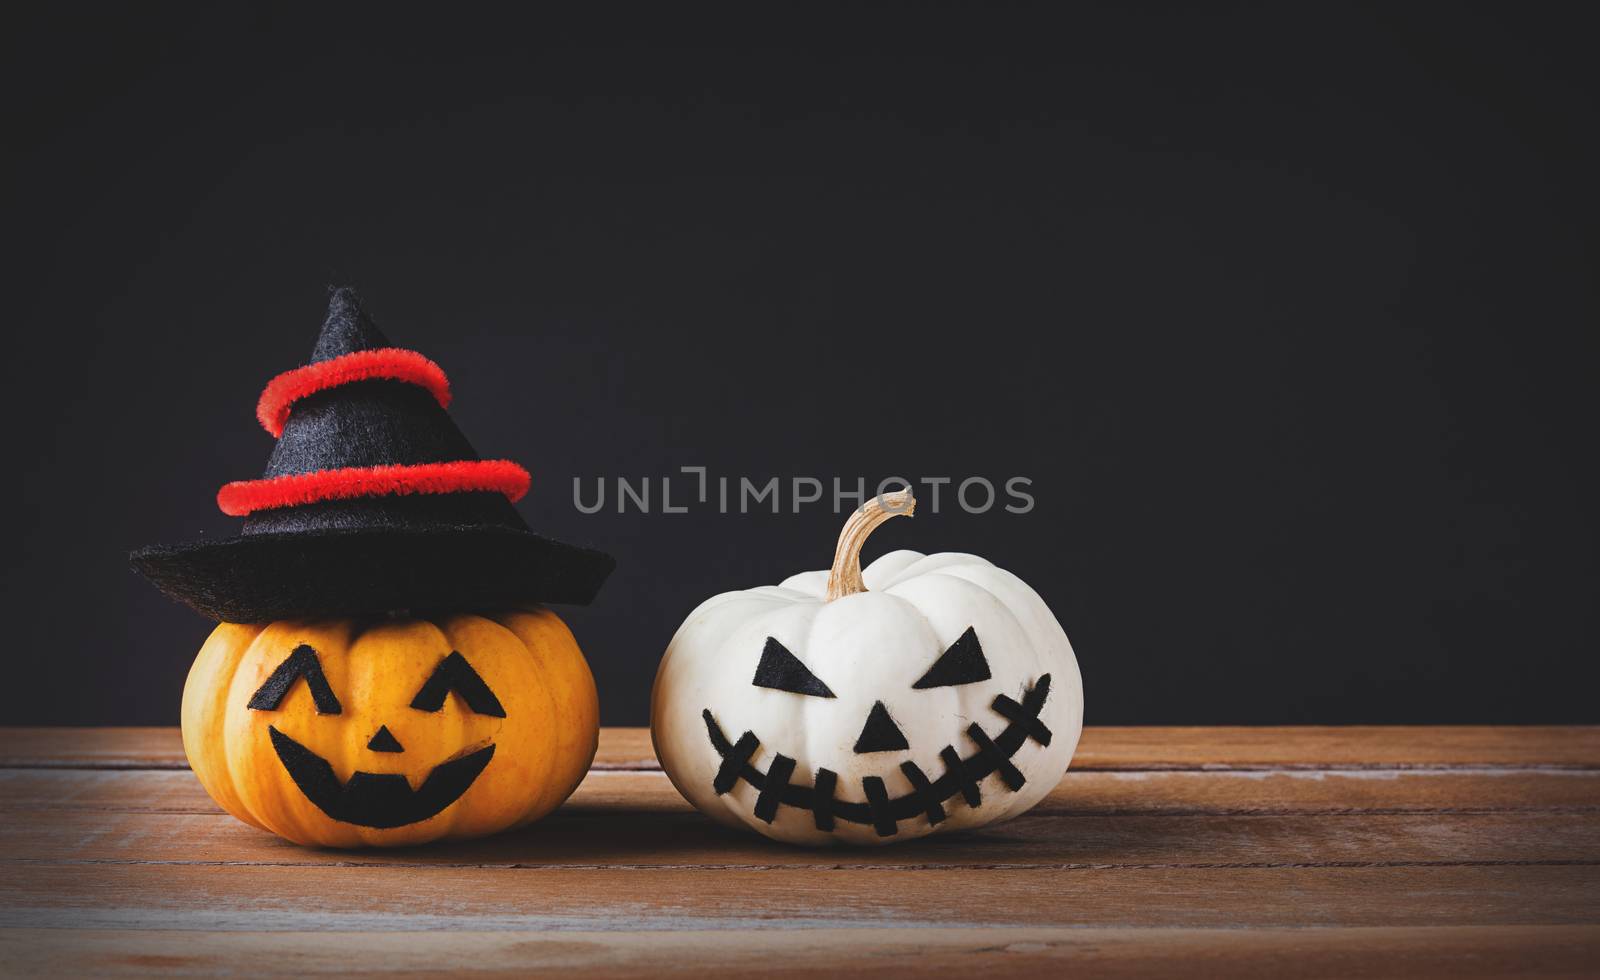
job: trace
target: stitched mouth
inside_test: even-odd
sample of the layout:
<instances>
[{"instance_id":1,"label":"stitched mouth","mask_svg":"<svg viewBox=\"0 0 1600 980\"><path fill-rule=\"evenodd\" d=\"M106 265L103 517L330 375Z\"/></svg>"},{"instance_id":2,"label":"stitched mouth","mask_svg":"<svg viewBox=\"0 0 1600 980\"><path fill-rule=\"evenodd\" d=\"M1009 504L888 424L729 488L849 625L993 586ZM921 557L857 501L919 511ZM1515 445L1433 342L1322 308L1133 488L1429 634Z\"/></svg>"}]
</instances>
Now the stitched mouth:
<instances>
[{"instance_id":1,"label":"stitched mouth","mask_svg":"<svg viewBox=\"0 0 1600 980\"><path fill-rule=\"evenodd\" d=\"M356 771L346 783L339 780L326 760L270 725L269 732L278 758L301 792L325 814L336 821L378 829L389 829L419 822L437 815L461 797L488 764L496 748L491 745L434 767L420 787L413 790L403 775Z\"/></svg>"},{"instance_id":2,"label":"stitched mouth","mask_svg":"<svg viewBox=\"0 0 1600 980\"><path fill-rule=\"evenodd\" d=\"M708 708L702 712L710 741L722 760L712 788L720 795L728 793L741 779L759 791L753 813L770 825L783 805L811 812L817 830L832 831L837 820L873 826L881 838L896 835L899 821L924 817L934 826L946 819L944 803L959 794L972 809L983 805L979 782L997 772L1005 789L1013 793L1025 786L1026 778L1009 760L1030 739L1045 747L1051 743L1051 733L1038 716L1049 694L1050 674L1045 674L1025 692L1020 703L1003 694L996 697L991 707L1009 721L1000 735L991 739L983 727L974 721L965 732L976 750L965 758L949 744L939 754L946 771L932 781L913 761L902 762L900 769L914 789L908 794L890 799L881 776L863 776L862 787L866 803L836 798L837 774L828 768L819 768L811 785L789 782L797 763L785 755L777 754L764 774L749 761L761 743L750 730L730 744Z\"/></svg>"}]
</instances>

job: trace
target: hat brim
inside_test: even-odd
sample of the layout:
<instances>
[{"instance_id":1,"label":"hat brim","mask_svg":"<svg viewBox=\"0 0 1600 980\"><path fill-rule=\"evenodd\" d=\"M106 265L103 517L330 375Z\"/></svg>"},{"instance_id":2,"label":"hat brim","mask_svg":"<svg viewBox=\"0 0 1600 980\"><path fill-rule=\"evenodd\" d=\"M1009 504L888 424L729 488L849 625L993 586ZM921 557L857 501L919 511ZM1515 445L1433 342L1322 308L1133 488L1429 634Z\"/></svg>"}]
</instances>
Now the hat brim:
<instances>
[{"instance_id":1,"label":"hat brim","mask_svg":"<svg viewBox=\"0 0 1600 980\"><path fill-rule=\"evenodd\" d=\"M611 556L516 529L477 525L343 529L253 534L212 541L146 547L130 554L132 565L166 595L220 621L249 623L298 618L320 618L408 612L488 610L546 603L588 605L616 564Z\"/></svg>"}]
</instances>

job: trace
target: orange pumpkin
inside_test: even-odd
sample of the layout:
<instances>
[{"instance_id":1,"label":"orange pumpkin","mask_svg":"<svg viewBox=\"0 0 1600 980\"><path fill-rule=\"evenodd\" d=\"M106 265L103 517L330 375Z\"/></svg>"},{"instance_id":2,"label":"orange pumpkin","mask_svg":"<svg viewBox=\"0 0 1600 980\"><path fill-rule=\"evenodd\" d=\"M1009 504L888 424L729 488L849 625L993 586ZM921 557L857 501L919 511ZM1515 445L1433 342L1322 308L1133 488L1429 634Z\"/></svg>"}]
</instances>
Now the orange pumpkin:
<instances>
[{"instance_id":1,"label":"orange pumpkin","mask_svg":"<svg viewBox=\"0 0 1600 980\"><path fill-rule=\"evenodd\" d=\"M297 843L341 847L414 845L437 839L476 837L527 824L554 809L577 787L594 756L598 734L598 700L592 674L571 633L555 614L544 610L431 618L276 622L264 625L220 624L205 643L188 676L182 706L182 735L190 765L212 798L233 816Z\"/></svg>"}]
</instances>

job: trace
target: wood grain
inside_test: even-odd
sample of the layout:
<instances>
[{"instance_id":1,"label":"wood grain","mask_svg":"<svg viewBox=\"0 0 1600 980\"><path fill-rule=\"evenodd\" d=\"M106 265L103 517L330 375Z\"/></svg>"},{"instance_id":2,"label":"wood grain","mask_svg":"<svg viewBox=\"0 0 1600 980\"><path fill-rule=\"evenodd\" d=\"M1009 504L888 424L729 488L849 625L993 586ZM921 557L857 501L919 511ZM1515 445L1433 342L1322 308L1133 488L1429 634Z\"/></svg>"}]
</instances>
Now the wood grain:
<instances>
[{"instance_id":1,"label":"wood grain","mask_svg":"<svg viewBox=\"0 0 1600 980\"><path fill-rule=\"evenodd\" d=\"M1148 772L1071 774L1040 806L1016 820L962 835L943 835L886 849L816 851L789 847L723 828L689 808L660 772L592 772L566 806L531 828L478 841L448 842L402 851L335 852L300 848L241 824L217 810L190 773L21 770L0 773L5 809L54 810L47 819L0 820L0 860L341 865L566 866L830 867L899 865L1155 866L1424 863L1600 862L1600 772L1406 770L1381 779L1367 770L1341 774Z\"/></svg>"},{"instance_id":2,"label":"wood grain","mask_svg":"<svg viewBox=\"0 0 1600 980\"><path fill-rule=\"evenodd\" d=\"M1437 727L1375 726L1327 727L1308 726L1282 728L1163 728L1131 727L1086 729L1072 767L1084 771L1251 769L1541 768L1600 769L1600 726L1451 726ZM0 728L0 768L178 769L187 767L177 730L168 728ZM651 770L658 768L646 729L640 728L603 728L594 769Z\"/></svg>"},{"instance_id":3,"label":"wood grain","mask_svg":"<svg viewBox=\"0 0 1600 980\"><path fill-rule=\"evenodd\" d=\"M1600 868L1600 821L1591 813L1455 813L1215 816L1209 815L1085 815L1033 813L991 828L906 842L891 849L806 849L772 842L758 835L728 830L694 813L613 810L604 815L577 812L554 815L533 827L474 841L440 842L416 849L349 852L303 848L245 826L222 814L60 811L47 820L0 821L0 860L35 862L270 864L278 866L546 868L665 867L730 868L1006 867L1027 868L1120 868L1299 867L1446 864L1592 864Z\"/></svg>"},{"instance_id":4,"label":"wood grain","mask_svg":"<svg viewBox=\"0 0 1600 980\"><path fill-rule=\"evenodd\" d=\"M1600 810L1600 771L1535 769L1417 770L1293 770L1274 772L1069 772L1033 813L1098 813L1102 815L1161 813L1241 813L1483 812L1541 810ZM125 812L222 813L191 773L132 770L0 769L0 810L121 810ZM554 817L581 817L602 812L691 813L691 808L660 772L592 772Z\"/></svg>"},{"instance_id":5,"label":"wood grain","mask_svg":"<svg viewBox=\"0 0 1600 980\"><path fill-rule=\"evenodd\" d=\"M694 929L782 930L827 927L940 927L1095 926L1171 928L1600 924L1600 870L1592 866L1477 866L1197 868L1042 868L893 866L710 868L695 867L495 868L406 865L67 864L38 862L0 880L0 927L42 928L360 931L463 929L573 929L603 931Z\"/></svg>"},{"instance_id":6,"label":"wood grain","mask_svg":"<svg viewBox=\"0 0 1600 980\"><path fill-rule=\"evenodd\" d=\"M1088 728L1072 766L1092 770L1205 769L1312 769L1335 768L1370 769L1434 768L1600 768L1600 726L1307 726L1268 728L1216 727L1116 728Z\"/></svg>"},{"instance_id":7,"label":"wood grain","mask_svg":"<svg viewBox=\"0 0 1600 980\"><path fill-rule=\"evenodd\" d=\"M1600 770L1363 770L1070 772L1033 812L1100 814L1193 813L1324 813L1600 809ZM105 809L125 811L221 813L188 771L0 770L0 811L24 809ZM607 810L693 812L661 772L592 771L557 815L578 815Z\"/></svg>"},{"instance_id":8,"label":"wood grain","mask_svg":"<svg viewBox=\"0 0 1600 980\"><path fill-rule=\"evenodd\" d=\"M515 976L557 971L601 978L848 975L901 978L911 972L993 977L1072 975L1117 979L1180 974L1266 980L1295 976L1500 978L1592 976L1600 955L1600 928L1589 926L1447 926L1271 929L964 928L926 929L866 928L799 930L594 932L590 931L310 932L209 932L167 930L0 929L0 973L25 977L58 971L77 976L158 976L233 973L247 963L252 974L303 975L357 959L363 973L447 974L469 965L474 975Z\"/></svg>"},{"instance_id":9,"label":"wood grain","mask_svg":"<svg viewBox=\"0 0 1600 980\"><path fill-rule=\"evenodd\" d=\"M151 769L188 769L178 729L141 727L69 728L38 727L11 727L0 729L0 768Z\"/></svg>"},{"instance_id":10,"label":"wood grain","mask_svg":"<svg viewBox=\"0 0 1600 980\"><path fill-rule=\"evenodd\" d=\"M604 730L596 766L567 805L536 826L495 838L405 850L345 852L299 848L240 824L218 810L185 767L175 730L0 730L0 975L126 975L223 972L444 972L467 965L490 974L560 969L606 976L923 973L1289 976L1589 976L1600 956L1600 729L1386 728L1340 729L1089 729L1072 772L1027 816L981 831L868 850L801 850L721 828L691 809L656 768L645 730Z\"/></svg>"}]
</instances>

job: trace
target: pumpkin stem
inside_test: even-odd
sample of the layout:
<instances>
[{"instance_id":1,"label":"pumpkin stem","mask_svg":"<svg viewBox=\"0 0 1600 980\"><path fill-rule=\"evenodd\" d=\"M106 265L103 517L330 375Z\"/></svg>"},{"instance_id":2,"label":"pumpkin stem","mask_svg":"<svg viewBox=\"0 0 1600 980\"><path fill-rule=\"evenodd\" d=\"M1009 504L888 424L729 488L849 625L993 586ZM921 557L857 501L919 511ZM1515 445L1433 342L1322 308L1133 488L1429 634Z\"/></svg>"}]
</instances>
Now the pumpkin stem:
<instances>
[{"instance_id":1,"label":"pumpkin stem","mask_svg":"<svg viewBox=\"0 0 1600 980\"><path fill-rule=\"evenodd\" d=\"M874 496L850 515L839 536L827 586L826 601L830 602L845 596L867 591L862 579L860 552L867 538L878 525L895 516L912 516L915 506L914 497L908 489Z\"/></svg>"}]
</instances>

